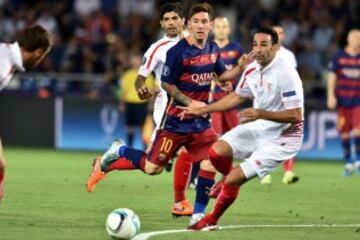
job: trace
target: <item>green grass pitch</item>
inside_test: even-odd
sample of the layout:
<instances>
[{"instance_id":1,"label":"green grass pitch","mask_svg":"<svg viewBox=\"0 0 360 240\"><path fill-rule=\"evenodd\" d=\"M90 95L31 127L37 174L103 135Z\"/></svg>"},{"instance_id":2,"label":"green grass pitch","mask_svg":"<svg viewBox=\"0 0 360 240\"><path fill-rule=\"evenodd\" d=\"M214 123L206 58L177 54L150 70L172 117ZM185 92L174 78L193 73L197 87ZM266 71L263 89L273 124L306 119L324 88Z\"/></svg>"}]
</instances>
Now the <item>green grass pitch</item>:
<instances>
[{"instance_id":1,"label":"green grass pitch","mask_svg":"<svg viewBox=\"0 0 360 240\"><path fill-rule=\"evenodd\" d=\"M49 150L13 148L5 147L4 152L7 162L5 196L0 205L0 240L18 240L22 239L33 240L78 240L82 239L95 240L109 239L104 228L107 214L116 208L123 207L132 209L141 217L141 232L177 229L186 228L189 218L173 219L169 212L173 202L172 185L172 174L164 172L161 176L145 176L140 171L124 172L112 172L99 184L93 193L86 193L85 183L91 168L91 162L96 153L86 152L69 152ZM299 183L287 186L281 183L282 170L278 169L273 176L272 186L261 186L258 180L254 180L243 187L239 198L222 218L220 224L224 226L231 225L252 224L360 224L360 176L345 178L340 176L343 165L339 162L319 162L299 161L296 166L296 171L301 177ZM225 239L253 239L280 240L298 239L303 240L322 239L326 240L335 239L360 239L360 227L332 228L266 228L226 229L213 232L189 232L158 236L150 239L202 239L206 240ZM194 199L194 190L187 190L188 197L192 203Z\"/></svg>"}]
</instances>

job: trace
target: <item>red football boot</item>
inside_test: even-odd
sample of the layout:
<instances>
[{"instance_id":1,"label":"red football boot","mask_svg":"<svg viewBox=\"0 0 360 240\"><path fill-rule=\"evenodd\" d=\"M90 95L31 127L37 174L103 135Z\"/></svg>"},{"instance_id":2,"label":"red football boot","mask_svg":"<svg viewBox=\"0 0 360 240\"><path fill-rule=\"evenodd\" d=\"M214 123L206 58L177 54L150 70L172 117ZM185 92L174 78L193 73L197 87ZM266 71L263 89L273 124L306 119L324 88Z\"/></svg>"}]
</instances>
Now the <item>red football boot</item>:
<instances>
[{"instance_id":1,"label":"red football boot","mask_svg":"<svg viewBox=\"0 0 360 240\"><path fill-rule=\"evenodd\" d=\"M210 215L206 215L206 216L196 223L187 227L188 230L203 231L209 231L216 230L220 228L220 226L218 225L216 220L212 219Z\"/></svg>"}]
</instances>

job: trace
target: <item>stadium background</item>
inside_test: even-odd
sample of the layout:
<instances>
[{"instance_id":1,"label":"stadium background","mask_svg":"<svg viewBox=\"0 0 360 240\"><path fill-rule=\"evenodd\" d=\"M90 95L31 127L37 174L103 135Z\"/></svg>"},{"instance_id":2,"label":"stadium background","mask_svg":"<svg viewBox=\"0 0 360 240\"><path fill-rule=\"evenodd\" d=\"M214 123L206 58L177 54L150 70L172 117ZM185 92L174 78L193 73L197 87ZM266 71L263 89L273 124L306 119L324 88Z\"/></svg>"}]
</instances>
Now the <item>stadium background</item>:
<instances>
[{"instance_id":1,"label":"stadium background","mask_svg":"<svg viewBox=\"0 0 360 240\"><path fill-rule=\"evenodd\" d=\"M49 30L54 35L54 46L50 54L40 66L32 72L17 75L10 85L0 96L0 134L5 145L52 147L60 149L104 150L112 139L125 136L123 117L118 111L117 104L118 94L122 73L129 68L129 55L142 53L163 34L159 26L159 6L166 1L146 0L101 0L46 1L0 0L0 42L12 42L25 26L37 23ZM346 44L346 35L350 28L359 27L360 2L356 0L300 0L237 0L233 1L208 1L213 5L217 15L228 16L233 29L232 40L241 42L246 49L250 49L252 30L263 25L282 25L288 35L284 45L296 53L298 69L304 84L306 103L306 127L304 145L298 158L311 159L329 159L340 160L342 156L336 125L336 114L326 110L326 66L335 51ZM180 1L186 10L193 1ZM141 136L137 135L136 145L141 147Z\"/></svg>"}]
</instances>

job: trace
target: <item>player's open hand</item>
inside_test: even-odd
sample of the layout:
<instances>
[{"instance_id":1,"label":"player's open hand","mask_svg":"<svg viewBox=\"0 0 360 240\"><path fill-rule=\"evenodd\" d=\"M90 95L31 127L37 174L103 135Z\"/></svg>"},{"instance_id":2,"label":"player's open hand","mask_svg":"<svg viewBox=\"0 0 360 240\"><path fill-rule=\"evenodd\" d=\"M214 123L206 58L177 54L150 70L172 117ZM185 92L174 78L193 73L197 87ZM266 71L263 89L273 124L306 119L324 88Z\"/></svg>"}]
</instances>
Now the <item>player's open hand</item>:
<instances>
[{"instance_id":1,"label":"player's open hand","mask_svg":"<svg viewBox=\"0 0 360 240\"><path fill-rule=\"evenodd\" d=\"M203 102L195 100L192 100L189 106L177 106L177 108L183 110L178 115L180 118L180 120L184 120L186 118L198 116L201 116L206 117L206 114L204 110L204 107L208 105Z\"/></svg>"},{"instance_id":2,"label":"player's open hand","mask_svg":"<svg viewBox=\"0 0 360 240\"><path fill-rule=\"evenodd\" d=\"M243 69L245 69L250 63L254 61L255 57L255 52L253 51L249 52L248 54L244 54L240 57L238 61L238 65Z\"/></svg>"},{"instance_id":3,"label":"player's open hand","mask_svg":"<svg viewBox=\"0 0 360 240\"><path fill-rule=\"evenodd\" d=\"M242 124L254 121L260 118L260 110L252 108L247 108L239 113L240 123Z\"/></svg>"},{"instance_id":4,"label":"player's open hand","mask_svg":"<svg viewBox=\"0 0 360 240\"><path fill-rule=\"evenodd\" d=\"M147 99L151 97L153 93L148 89L146 85L144 85L136 89L137 94L140 99L143 100Z\"/></svg>"},{"instance_id":5,"label":"player's open hand","mask_svg":"<svg viewBox=\"0 0 360 240\"><path fill-rule=\"evenodd\" d=\"M233 91L233 84L230 82L224 82L222 83L217 83L223 92L224 91L225 93L229 93Z\"/></svg>"}]
</instances>

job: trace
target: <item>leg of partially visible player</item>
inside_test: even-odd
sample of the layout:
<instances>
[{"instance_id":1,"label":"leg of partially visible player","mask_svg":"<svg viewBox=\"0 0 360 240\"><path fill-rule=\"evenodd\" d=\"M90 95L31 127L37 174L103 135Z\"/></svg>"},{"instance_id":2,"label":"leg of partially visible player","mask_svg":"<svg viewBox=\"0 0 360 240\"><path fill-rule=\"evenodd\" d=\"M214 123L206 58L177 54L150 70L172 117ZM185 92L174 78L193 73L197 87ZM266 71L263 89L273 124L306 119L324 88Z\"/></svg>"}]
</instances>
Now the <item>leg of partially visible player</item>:
<instances>
[{"instance_id":1,"label":"leg of partially visible player","mask_svg":"<svg viewBox=\"0 0 360 240\"><path fill-rule=\"evenodd\" d=\"M175 200L174 205L171 211L174 216L191 216L193 212L193 208L187 200L185 192L192 166L193 159L189 153L185 149L181 149L175 164L174 173L174 179L173 183L174 193L174 198Z\"/></svg>"},{"instance_id":2,"label":"leg of partially visible player","mask_svg":"<svg viewBox=\"0 0 360 240\"><path fill-rule=\"evenodd\" d=\"M352 129L351 112L350 110L346 108L339 107L337 108L338 116L338 120L337 127L340 134L341 141L343 150L343 153L345 164L343 175L345 177L352 175L353 171L353 163L351 155L351 138L350 133Z\"/></svg>"},{"instance_id":3,"label":"leg of partially visible player","mask_svg":"<svg viewBox=\"0 0 360 240\"><path fill-rule=\"evenodd\" d=\"M358 128L353 131L354 135L355 149L356 157L355 166L357 175L360 176L360 127L358 130Z\"/></svg>"},{"instance_id":4,"label":"leg of partially visible player","mask_svg":"<svg viewBox=\"0 0 360 240\"><path fill-rule=\"evenodd\" d=\"M360 106L357 106L352 109L352 131L354 140L355 148L355 165L356 173L359 177L360 175L360 116Z\"/></svg>"},{"instance_id":5,"label":"leg of partially visible player","mask_svg":"<svg viewBox=\"0 0 360 240\"><path fill-rule=\"evenodd\" d=\"M285 161L283 165L284 171L284 175L282 181L285 184L290 184L298 182L299 178L293 171L295 162L295 157L294 157Z\"/></svg>"},{"instance_id":6,"label":"leg of partially visible player","mask_svg":"<svg viewBox=\"0 0 360 240\"><path fill-rule=\"evenodd\" d=\"M3 154L3 149L1 139L0 140L0 202L2 198L4 193L3 194L4 190L4 185L5 169L5 160Z\"/></svg>"},{"instance_id":7,"label":"leg of partially visible player","mask_svg":"<svg viewBox=\"0 0 360 240\"><path fill-rule=\"evenodd\" d=\"M181 146L187 137L185 134L182 135L159 130L152 145L152 147L148 154L144 151L131 148L127 146L123 140L115 140L101 158L96 158L94 164L93 170L87 182L87 188L88 192L92 192L98 182L104 178L108 172L115 170L134 170L138 169L149 175L155 175L159 174L163 171L164 167L170 159Z\"/></svg>"}]
</instances>

